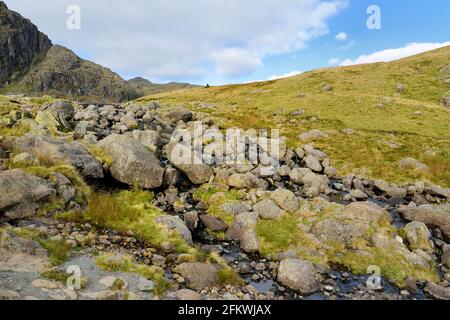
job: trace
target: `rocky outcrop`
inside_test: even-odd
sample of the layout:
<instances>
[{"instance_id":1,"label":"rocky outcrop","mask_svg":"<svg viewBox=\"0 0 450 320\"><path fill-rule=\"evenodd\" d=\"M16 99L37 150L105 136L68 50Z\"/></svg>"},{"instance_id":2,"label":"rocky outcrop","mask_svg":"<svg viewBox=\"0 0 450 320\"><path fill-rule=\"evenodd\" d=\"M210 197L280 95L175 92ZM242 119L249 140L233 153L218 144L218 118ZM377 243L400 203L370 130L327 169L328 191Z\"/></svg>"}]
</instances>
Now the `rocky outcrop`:
<instances>
[{"instance_id":1,"label":"rocky outcrop","mask_svg":"<svg viewBox=\"0 0 450 320\"><path fill-rule=\"evenodd\" d=\"M0 171L0 216L9 220L27 217L31 217L40 206L56 194L56 190L51 187L48 182L40 178L27 173L21 170L15 169L16 170Z\"/></svg>"},{"instance_id":2,"label":"rocky outcrop","mask_svg":"<svg viewBox=\"0 0 450 320\"><path fill-rule=\"evenodd\" d=\"M52 44L46 35L40 32L36 26L32 24L29 20L24 18L19 14L8 9L4 2L0 0L0 87L18 80L22 75L28 71L34 61L43 57L52 45Z\"/></svg>"},{"instance_id":3,"label":"rocky outcrop","mask_svg":"<svg viewBox=\"0 0 450 320\"><path fill-rule=\"evenodd\" d=\"M399 210L400 214L406 219L410 221L415 221L422 222L427 225L431 227L437 227L441 230L444 237L448 240L450 240L450 204L442 204L444 205L431 206L433 205L411 206L402 206Z\"/></svg>"},{"instance_id":4,"label":"rocky outcrop","mask_svg":"<svg viewBox=\"0 0 450 320\"><path fill-rule=\"evenodd\" d=\"M152 189L161 187L164 171L154 153L150 151L143 145L133 138L123 135L112 134L99 143L99 147L103 149L106 153L112 157L112 163L110 169L111 174L116 180L133 186L136 182L140 187L147 189Z\"/></svg>"},{"instance_id":5,"label":"rocky outcrop","mask_svg":"<svg viewBox=\"0 0 450 320\"><path fill-rule=\"evenodd\" d=\"M32 134L28 134L16 139L13 144L13 149L15 153L25 153L33 154L37 160L55 164L66 163L71 165L79 171L85 178L103 178L103 167L95 158L84 149L83 145L77 142L70 142L60 139L42 136L37 136Z\"/></svg>"}]
</instances>

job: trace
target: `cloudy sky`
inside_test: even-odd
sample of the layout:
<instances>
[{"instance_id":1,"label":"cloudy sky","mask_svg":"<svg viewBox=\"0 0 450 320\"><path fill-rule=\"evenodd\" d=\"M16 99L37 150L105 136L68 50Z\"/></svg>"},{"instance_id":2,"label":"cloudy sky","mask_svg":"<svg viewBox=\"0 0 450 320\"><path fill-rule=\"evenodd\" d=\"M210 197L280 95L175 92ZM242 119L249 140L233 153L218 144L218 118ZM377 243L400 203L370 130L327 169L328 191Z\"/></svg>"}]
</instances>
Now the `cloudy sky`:
<instances>
[{"instance_id":1,"label":"cloudy sky","mask_svg":"<svg viewBox=\"0 0 450 320\"><path fill-rule=\"evenodd\" d=\"M450 0L412 0L404 1L382 0L97 0L4 0L10 8L30 19L56 43L72 49L80 56L108 67L127 79L137 76L142 76L156 82L183 81L200 84L226 84L278 78L321 67L345 65L392 60L450 44L450 24L448 20ZM71 30L67 28L68 8L72 5L78 5L81 13L81 30ZM367 26L368 7L375 4L381 9L381 29L370 30Z\"/></svg>"}]
</instances>

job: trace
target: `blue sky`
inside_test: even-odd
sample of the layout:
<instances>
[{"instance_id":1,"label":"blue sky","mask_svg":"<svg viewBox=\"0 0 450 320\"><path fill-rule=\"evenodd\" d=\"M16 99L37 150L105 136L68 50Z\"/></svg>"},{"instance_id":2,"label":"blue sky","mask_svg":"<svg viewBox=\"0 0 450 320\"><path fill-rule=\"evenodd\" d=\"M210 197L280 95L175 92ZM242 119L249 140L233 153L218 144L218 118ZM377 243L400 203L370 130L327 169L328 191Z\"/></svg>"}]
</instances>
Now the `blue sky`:
<instances>
[{"instance_id":1,"label":"blue sky","mask_svg":"<svg viewBox=\"0 0 450 320\"><path fill-rule=\"evenodd\" d=\"M210 83L214 85L264 80L322 67L391 60L450 44L450 24L448 16L450 9L450 1L442 0L248 0L98 0L94 1L86 0L5 0L8 6L31 20L56 43L68 47L81 56L110 68L125 78L142 76L156 82L183 81L200 84ZM381 11L381 30L370 30L365 26L369 16L366 12L369 5L377 5ZM66 11L71 4L80 8L80 29L69 30L66 25L70 15Z\"/></svg>"}]
</instances>

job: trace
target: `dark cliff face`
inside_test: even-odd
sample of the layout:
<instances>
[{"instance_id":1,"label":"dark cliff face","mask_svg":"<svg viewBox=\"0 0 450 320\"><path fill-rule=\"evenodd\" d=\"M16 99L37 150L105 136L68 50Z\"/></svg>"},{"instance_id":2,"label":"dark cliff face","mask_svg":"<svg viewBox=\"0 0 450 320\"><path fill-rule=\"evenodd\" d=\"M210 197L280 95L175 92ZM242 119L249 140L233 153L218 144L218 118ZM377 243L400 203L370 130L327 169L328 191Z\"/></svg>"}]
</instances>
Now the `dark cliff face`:
<instances>
[{"instance_id":1,"label":"dark cliff face","mask_svg":"<svg viewBox=\"0 0 450 320\"><path fill-rule=\"evenodd\" d=\"M94 63L79 58L74 52L61 46L53 45L46 35L40 32L36 26L19 14L8 9L5 3L0 0L0 88L2 93L23 93L29 95L39 95L46 94L58 97L99 102L120 102L133 99L138 97L135 87L128 83L110 70Z\"/></svg>"},{"instance_id":2,"label":"dark cliff face","mask_svg":"<svg viewBox=\"0 0 450 320\"><path fill-rule=\"evenodd\" d=\"M9 10L4 2L0 2L0 86L13 82L27 72L32 63L43 57L52 45L47 36L39 31L37 27L17 13Z\"/></svg>"}]
</instances>

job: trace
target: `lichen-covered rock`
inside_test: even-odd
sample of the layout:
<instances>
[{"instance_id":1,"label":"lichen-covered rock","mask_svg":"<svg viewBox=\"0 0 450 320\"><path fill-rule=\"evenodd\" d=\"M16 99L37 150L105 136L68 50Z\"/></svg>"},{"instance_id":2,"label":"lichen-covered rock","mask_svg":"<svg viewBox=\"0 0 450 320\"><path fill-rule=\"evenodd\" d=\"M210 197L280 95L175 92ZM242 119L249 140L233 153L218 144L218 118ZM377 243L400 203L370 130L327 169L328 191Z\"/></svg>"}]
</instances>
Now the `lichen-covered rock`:
<instances>
[{"instance_id":1,"label":"lichen-covered rock","mask_svg":"<svg viewBox=\"0 0 450 320\"><path fill-rule=\"evenodd\" d=\"M443 205L431 206L433 205L411 206L404 206L400 207L399 211L402 216L409 221L417 221L422 222L428 226L434 227L438 227L442 232L443 236L448 240L450 240L450 204L441 204Z\"/></svg>"},{"instance_id":2,"label":"lichen-covered rock","mask_svg":"<svg viewBox=\"0 0 450 320\"><path fill-rule=\"evenodd\" d=\"M9 220L27 217L31 217L35 212L44 202L49 200L56 194L56 190L44 179L37 177L18 169L12 170L0 171L0 216Z\"/></svg>"},{"instance_id":3,"label":"lichen-covered rock","mask_svg":"<svg viewBox=\"0 0 450 320\"><path fill-rule=\"evenodd\" d=\"M241 241L241 248L245 251L250 253L259 251L259 242L255 230L258 218L258 214L254 212L249 212L237 215L231 227L229 227L226 233L227 238L231 240L237 240Z\"/></svg>"},{"instance_id":4,"label":"lichen-covered rock","mask_svg":"<svg viewBox=\"0 0 450 320\"><path fill-rule=\"evenodd\" d=\"M192 239L192 235L191 233L183 221L178 217L176 216L164 215L156 218L156 222L160 224L165 225L168 229L172 230L176 230L180 235L188 244L192 245L193 243Z\"/></svg>"},{"instance_id":5,"label":"lichen-covered rock","mask_svg":"<svg viewBox=\"0 0 450 320\"><path fill-rule=\"evenodd\" d=\"M289 212L293 212L297 210L299 206L298 199L292 191L285 189L280 188L276 190L272 192L271 191L270 198L271 200L284 210Z\"/></svg>"},{"instance_id":6,"label":"lichen-covered rock","mask_svg":"<svg viewBox=\"0 0 450 320\"><path fill-rule=\"evenodd\" d=\"M203 163L201 159L198 159L198 161L194 161L192 157L193 151L185 149L182 145L176 142L170 142L166 147L166 151L167 157L172 165L187 175L190 181L195 184L202 184L208 182L214 174L213 169L209 166ZM183 154L179 154L186 152L189 154L189 159L185 161Z\"/></svg>"},{"instance_id":7,"label":"lichen-covered rock","mask_svg":"<svg viewBox=\"0 0 450 320\"><path fill-rule=\"evenodd\" d=\"M279 266L278 271L277 281L282 285L287 287L292 290L296 291L304 295L308 295L312 294L316 292L320 289L320 283L317 275L313 265L309 262L298 259L286 259L282 260Z\"/></svg>"},{"instance_id":8,"label":"lichen-covered rock","mask_svg":"<svg viewBox=\"0 0 450 320\"><path fill-rule=\"evenodd\" d=\"M270 199L266 199L254 205L254 211L258 214L260 218L268 220L274 220L280 218L284 213L284 211L279 207L271 200Z\"/></svg>"},{"instance_id":9,"label":"lichen-covered rock","mask_svg":"<svg viewBox=\"0 0 450 320\"><path fill-rule=\"evenodd\" d=\"M217 284L217 273L218 271L216 267L210 264L202 263L183 263L175 268L173 271L181 275L185 280L187 285L190 289L197 290L201 290L205 288L212 287Z\"/></svg>"},{"instance_id":10,"label":"lichen-covered rock","mask_svg":"<svg viewBox=\"0 0 450 320\"><path fill-rule=\"evenodd\" d=\"M68 163L78 170L84 177L91 178L103 178L103 167L95 158L84 149L83 145L77 142L68 142L64 140L49 137L39 136L28 134L25 136L15 139L13 143L13 151L16 153L21 153L26 152L34 155L38 160L44 156L47 162L60 163Z\"/></svg>"},{"instance_id":11,"label":"lichen-covered rock","mask_svg":"<svg viewBox=\"0 0 450 320\"><path fill-rule=\"evenodd\" d=\"M406 238L409 244L409 247L413 250L420 249L429 252L433 253L433 248L432 243L430 240L431 235L429 230L425 224L421 222L414 221L407 224L404 228Z\"/></svg>"},{"instance_id":12,"label":"lichen-covered rock","mask_svg":"<svg viewBox=\"0 0 450 320\"><path fill-rule=\"evenodd\" d=\"M113 134L99 142L98 146L105 151L108 155L112 157L112 164L110 168L111 175L118 181L131 185L137 184L141 187L147 189L152 189L160 187L163 179L164 171L154 153L149 150L143 145L129 136Z\"/></svg>"},{"instance_id":13,"label":"lichen-covered rock","mask_svg":"<svg viewBox=\"0 0 450 320\"><path fill-rule=\"evenodd\" d=\"M239 174L235 174L231 175L228 179L228 185L231 187L238 189L248 189L252 188L256 185L257 181L257 178L253 174L248 172L249 173Z\"/></svg>"}]
</instances>

